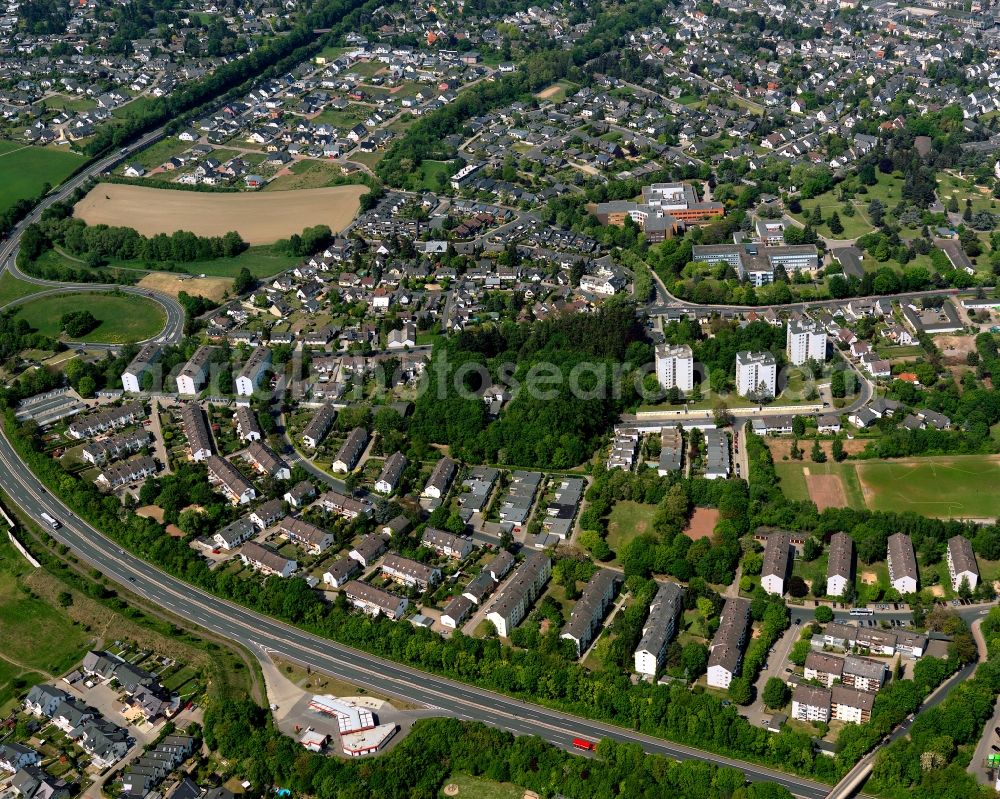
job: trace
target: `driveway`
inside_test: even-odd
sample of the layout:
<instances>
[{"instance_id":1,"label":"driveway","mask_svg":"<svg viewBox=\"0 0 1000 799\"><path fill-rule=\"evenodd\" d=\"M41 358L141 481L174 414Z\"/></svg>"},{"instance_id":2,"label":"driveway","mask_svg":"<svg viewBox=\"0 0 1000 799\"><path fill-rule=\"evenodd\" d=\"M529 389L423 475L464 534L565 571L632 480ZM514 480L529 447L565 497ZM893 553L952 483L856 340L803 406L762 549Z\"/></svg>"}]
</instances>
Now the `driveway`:
<instances>
[{"instance_id":1,"label":"driveway","mask_svg":"<svg viewBox=\"0 0 1000 799\"><path fill-rule=\"evenodd\" d=\"M753 725L762 727L773 714L770 710L763 707L762 694L768 679L772 677L778 677L785 681L788 676L784 670L788 663L788 656L793 645L797 641L802 629L800 625L791 624L774 646L767 660L768 666L762 669L755 684L756 690L756 700L747 710L746 716Z\"/></svg>"}]
</instances>

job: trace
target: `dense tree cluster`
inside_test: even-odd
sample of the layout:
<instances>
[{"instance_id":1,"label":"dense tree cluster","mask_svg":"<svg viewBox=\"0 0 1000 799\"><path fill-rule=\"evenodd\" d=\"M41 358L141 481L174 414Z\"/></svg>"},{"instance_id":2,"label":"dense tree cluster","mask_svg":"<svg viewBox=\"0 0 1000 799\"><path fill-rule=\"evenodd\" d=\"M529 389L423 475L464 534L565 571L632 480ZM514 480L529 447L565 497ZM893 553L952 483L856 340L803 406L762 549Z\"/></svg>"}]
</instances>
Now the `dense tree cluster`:
<instances>
[{"instance_id":1,"label":"dense tree cluster","mask_svg":"<svg viewBox=\"0 0 1000 799\"><path fill-rule=\"evenodd\" d=\"M60 320L62 330L72 339L78 339L95 329L100 323L89 310L79 310L63 314Z\"/></svg>"},{"instance_id":2,"label":"dense tree cluster","mask_svg":"<svg viewBox=\"0 0 1000 799\"><path fill-rule=\"evenodd\" d=\"M557 793L570 799L588 799L616 795L639 799L676 795L691 799L790 799L791 793L774 783L747 784L741 771L695 760L681 762L655 755L646 755L640 746L606 739L598 744L596 761L575 756L532 736L515 736L480 723L462 722L455 719L426 719L417 722L405 740L390 752L374 759L342 760L305 752L293 739L280 733L262 709L248 702L216 702L206 711L205 742L257 785L280 785L296 793L324 799L366 799L370 797L436 797L452 773L463 773L498 782L509 782L545 797Z\"/></svg>"},{"instance_id":3,"label":"dense tree cluster","mask_svg":"<svg viewBox=\"0 0 1000 799\"><path fill-rule=\"evenodd\" d=\"M111 260L129 261L138 260L157 262L173 261L184 262L236 257L248 247L237 232L232 231L222 236L202 237L187 231L177 231L170 235L162 234L147 237L128 227L112 227L105 225L88 225L79 218L67 217L60 219L47 219L27 227L22 236L21 253L24 260L31 261L37 259L45 250L57 246L72 255L83 258L93 267Z\"/></svg>"},{"instance_id":4,"label":"dense tree cluster","mask_svg":"<svg viewBox=\"0 0 1000 799\"><path fill-rule=\"evenodd\" d=\"M531 323L504 322L499 325L469 330L436 345L422 394L417 401L409 432L416 445L426 442L448 444L453 454L472 462L495 462L547 468L570 468L584 461L624 406L635 401L635 381L628 378L632 371L651 361L650 346L642 343L633 302L615 299L603 304L595 315L570 314ZM500 418L490 422L480 395L493 384L511 387L513 396ZM623 371L621 390L616 397L614 382Z\"/></svg>"}]
</instances>

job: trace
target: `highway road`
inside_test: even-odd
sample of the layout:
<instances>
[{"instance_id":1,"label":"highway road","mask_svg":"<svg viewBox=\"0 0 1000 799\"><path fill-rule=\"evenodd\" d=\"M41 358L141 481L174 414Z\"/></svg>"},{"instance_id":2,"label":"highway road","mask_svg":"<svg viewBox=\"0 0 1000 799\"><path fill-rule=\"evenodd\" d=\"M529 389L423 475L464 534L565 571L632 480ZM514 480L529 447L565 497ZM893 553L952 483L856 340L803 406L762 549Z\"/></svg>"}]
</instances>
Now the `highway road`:
<instances>
[{"instance_id":1,"label":"highway road","mask_svg":"<svg viewBox=\"0 0 1000 799\"><path fill-rule=\"evenodd\" d=\"M105 536L76 517L24 467L5 436L0 436L0 483L13 501L36 520L43 511L62 521L62 529L50 531L54 538L70 547L76 555L110 579L168 611L244 645L258 655L268 651L361 686L410 701L442 709L442 714L479 721L519 734L535 734L563 748L571 748L572 738L579 736L594 740L604 737L641 744L645 751L681 760L699 759L741 769L749 780L776 782L803 799L822 799L829 791L829 786L762 767L730 759L539 706L409 668L315 636L223 600L191 586L126 553Z\"/></svg>"},{"instance_id":2,"label":"highway road","mask_svg":"<svg viewBox=\"0 0 1000 799\"><path fill-rule=\"evenodd\" d=\"M107 170L126 156L117 151L113 154L96 161L48 195L13 229L9 238L0 244L0 272L6 269L17 279L43 287L47 290L14 301L3 308L5 309L42 296L65 293L117 290L150 298L160 304L166 312L165 330L150 340L174 344L182 338L184 325L184 310L175 298L165 293L115 284L73 283L40 279L21 272L16 265L16 258L22 233L27 226L38 221L46 208L65 199L74 191L93 177ZM145 135L128 148L129 152L146 147L164 136L164 128L160 128ZM114 349L113 345L88 345L92 349Z\"/></svg>"}]
</instances>

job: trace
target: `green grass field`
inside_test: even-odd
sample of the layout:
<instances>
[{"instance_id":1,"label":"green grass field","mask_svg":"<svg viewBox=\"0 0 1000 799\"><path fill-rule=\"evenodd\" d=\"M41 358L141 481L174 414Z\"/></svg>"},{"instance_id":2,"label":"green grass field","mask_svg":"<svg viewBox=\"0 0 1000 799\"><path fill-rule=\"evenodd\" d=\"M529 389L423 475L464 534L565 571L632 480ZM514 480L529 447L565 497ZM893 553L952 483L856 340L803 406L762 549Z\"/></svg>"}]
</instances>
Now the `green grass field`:
<instances>
[{"instance_id":1,"label":"green grass field","mask_svg":"<svg viewBox=\"0 0 1000 799\"><path fill-rule=\"evenodd\" d=\"M614 506L609 517L608 526L607 542L612 551L619 555L623 546L636 537L651 530L651 523L657 506L630 501L619 501Z\"/></svg>"},{"instance_id":2,"label":"green grass field","mask_svg":"<svg viewBox=\"0 0 1000 799\"><path fill-rule=\"evenodd\" d=\"M157 271L175 273L173 266L179 266L190 275L204 275L208 277L235 277L242 268L246 268L257 278L268 277L290 268L302 259L277 252L269 245L262 245L249 248L236 257L179 263L169 262L164 263L140 260L130 261L115 261L100 268L104 271L119 273L131 272L136 282L147 273ZM52 248L44 252L35 263L45 267L80 269L82 262ZM0 281L0 300L3 296L4 286ZM11 290L19 290L14 285Z\"/></svg>"},{"instance_id":3,"label":"green grass field","mask_svg":"<svg viewBox=\"0 0 1000 799\"><path fill-rule=\"evenodd\" d=\"M792 215L801 222L807 221L808 215L816 206L820 206L824 221L816 230L823 236L834 239L853 239L870 232L874 229L867 217L867 206L874 199L880 199L888 210L900 203L903 181L901 177L878 172L876 185L867 187L867 194L858 194L853 202L855 213L852 218L844 213L844 202L838 200L835 192L827 192L814 198L801 200L802 212ZM844 228L843 232L835 235L830 231L827 221L835 210L838 214Z\"/></svg>"},{"instance_id":4,"label":"green grass field","mask_svg":"<svg viewBox=\"0 0 1000 799\"><path fill-rule=\"evenodd\" d=\"M257 278L267 277L288 269L300 262L301 258L276 252L269 246L264 245L249 248L235 258L224 258L207 261L184 263L183 266L188 273L195 275L203 274L209 277L235 277L242 268L246 268Z\"/></svg>"},{"instance_id":5,"label":"green grass field","mask_svg":"<svg viewBox=\"0 0 1000 799\"><path fill-rule=\"evenodd\" d=\"M838 474L849 507L895 512L911 511L925 516L947 518L1000 518L1000 498L993 489L1000 477L1000 461L994 456L977 455L932 457L894 461L853 461L819 464L808 461L808 453L805 461L782 461L775 464L782 491L790 500L810 500L804 469L808 468L810 474Z\"/></svg>"},{"instance_id":6,"label":"green grass field","mask_svg":"<svg viewBox=\"0 0 1000 799\"><path fill-rule=\"evenodd\" d=\"M861 509L866 507L863 493L858 477L855 463L851 462L838 463L831 461L821 464L810 461L808 453L812 446L807 442L800 442L800 447L806 451L805 459L801 461L783 461L775 463L775 468L779 477L781 490L788 498L799 501L810 499L804 469L808 469L811 475L839 475L843 486L848 506Z\"/></svg>"},{"instance_id":7,"label":"green grass field","mask_svg":"<svg viewBox=\"0 0 1000 799\"><path fill-rule=\"evenodd\" d=\"M909 510L925 516L961 518L992 518L1000 516L1000 498L994 490L1000 479L1000 462L995 457L971 455L934 457L898 462L874 461L859 463L858 468L859 477L870 491L869 504L874 510L903 511Z\"/></svg>"},{"instance_id":8,"label":"green grass field","mask_svg":"<svg viewBox=\"0 0 1000 799\"><path fill-rule=\"evenodd\" d=\"M85 162L85 158L66 149L45 148L19 144L11 141L0 141L0 212L4 211L19 200L34 198L40 193L46 183L53 187L57 186Z\"/></svg>"},{"instance_id":9,"label":"green grass field","mask_svg":"<svg viewBox=\"0 0 1000 799\"><path fill-rule=\"evenodd\" d=\"M0 277L0 308L15 300L41 291L43 287L19 280L13 277L10 273L5 271Z\"/></svg>"},{"instance_id":10,"label":"green grass field","mask_svg":"<svg viewBox=\"0 0 1000 799\"><path fill-rule=\"evenodd\" d=\"M265 186L264 191L282 191L300 189L318 188L336 185L344 180L343 170L339 164L332 162L309 159L295 162L290 168L292 174L279 176Z\"/></svg>"},{"instance_id":11,"label":"green grass field","mask_svg":"<svg viewBox=\"0 0 1000 799\"><path fill-rule=\"evenodd\" d=\"M127 343L140 341L154 336L162 330L165 323L165 313L160 305L146 298L123 294L79 293L43 297L27 302L18 308L15 317L25 319L32 328L45 335L57 338L61 335L61 318L65 313L87 309L101 322L96 328L81 339L88 343Z\"/></svg>"},{"instance_id":12,"label":"green grass field","mask_svg":"<svg viewBox=\"0 0 1000 799\"><path fill-rule=\"evenodd\" d=\"M430 191L439 191L442 187L441 181L445 180L445 186L452 173L450 163L441 161L425 160L420 164L421 178L419 188Z\"/></svg>"},{"instance_id":13,"label":"green grass field","mask_svg":"<svg viewBox=\"0 0 1000 799\"><path fill-rule=\"evenodd\" d=\"M44 680L44 676L38 672L25 670L5 660L0 657L0 713L7 715L14 701L21 691Z\"/></svg>"},{"instance_id":14,"label":"green grass field","mask_svg":"<svg viewBox=\"0 0 1000 799\"><path fill-rule=\"evenodd\" d=\"M524 792L523 790L509 783L500 783L481 778L474 777L464 774L459 773L449 776L445 781L445 786L452 785L458 787L458 792L451 795L460 799L522 799ZM443 797L449 796L442 790L439 795Z\"/></svg>"},{"instance_id":15,"label":"green grass field","mask_svg":"<svg viewBox=\"0 0 1000 799\"><path fill-rule=\"evenodd\" d=\"M4 537L0 542L0 650L5 660L0 663L0 693L5 685L4 671L16 670L15 677L27 670L35 669L54 675L62 674L81 658L90 643L90 637L53 606L31 596L18 579L31 567Z\"/></svg>"},{"instance_id":16,"label":"green grass field","mask_svg":"<svg viewBox=\"0 0 1000 799\"><path fill-rule=\"evenodd\" d=\"M953 196L958 200L960 213L964 211L966 198L972 200L972 212L988 211L994 214L998 213L998 204L987 190L976 187L972 181L963 179L943 171L936 174L939 183L938 188L938 196L942 203L947 205L949 199Z\"/></svg>"}]
</instances>

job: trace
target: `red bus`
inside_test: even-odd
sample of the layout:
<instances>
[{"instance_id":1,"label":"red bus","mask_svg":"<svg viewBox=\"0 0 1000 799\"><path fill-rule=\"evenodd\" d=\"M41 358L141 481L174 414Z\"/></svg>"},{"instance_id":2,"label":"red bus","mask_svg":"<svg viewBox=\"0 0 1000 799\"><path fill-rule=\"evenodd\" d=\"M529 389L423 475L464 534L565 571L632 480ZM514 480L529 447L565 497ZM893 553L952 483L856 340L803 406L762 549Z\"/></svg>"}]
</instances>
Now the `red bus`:
<instances>
[{"instance_id":1,"label":"red bus","mask_svg":"<svg viewBox=\"0 0 1000 799\"><path fill-rule=\"evenodd\" d=\"M572 743L574 747L585 751L594 751L596 748L596 744L590 741L580 738L574 738Z\"/></svg>"}]
</instances>

